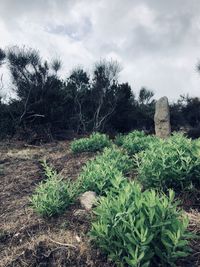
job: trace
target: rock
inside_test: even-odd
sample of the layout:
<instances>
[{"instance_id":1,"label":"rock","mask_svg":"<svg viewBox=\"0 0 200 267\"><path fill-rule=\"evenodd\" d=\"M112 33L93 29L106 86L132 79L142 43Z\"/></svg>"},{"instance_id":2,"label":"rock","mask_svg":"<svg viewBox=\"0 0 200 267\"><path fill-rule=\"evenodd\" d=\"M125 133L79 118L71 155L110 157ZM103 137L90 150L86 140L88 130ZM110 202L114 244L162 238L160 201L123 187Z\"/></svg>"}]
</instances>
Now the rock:
<instances>
[{"instance_id":1,"label":"rock","mask_svg":"<svg viewBox=\"0 0 200 267\"><path fill-rule=\"evenodd\" d=\"M82 209L83 207L85 210L89 210L88 211L92 209L92 205L93 206L95 202L97 197L95 192L91 191L86 191L88 192L83 193L79 198Z\"/></svg>"},{"instance_id":2,"label":"rock","mask_svg":"<svg viewBox=\"0 0 200 267\"><path fill-rule=\"evenodd\" d=\"M155 130L156 136L163 138L165 138L169 137L171 133L170 117L170 113L168 99L165 95L165 97L160 98L156 103L154 120L155 124Z\"/></svg>"},{"instance_id":3,"label":"rock","mask_svg":"<svg viewBox=\"0 0 200 267\"><path fill-rule=\"evenodd\" d=\"M79 244L81 241L81 236L80 238L77 234L75 237L75 238Z\"/></svg>"}]
</instances>

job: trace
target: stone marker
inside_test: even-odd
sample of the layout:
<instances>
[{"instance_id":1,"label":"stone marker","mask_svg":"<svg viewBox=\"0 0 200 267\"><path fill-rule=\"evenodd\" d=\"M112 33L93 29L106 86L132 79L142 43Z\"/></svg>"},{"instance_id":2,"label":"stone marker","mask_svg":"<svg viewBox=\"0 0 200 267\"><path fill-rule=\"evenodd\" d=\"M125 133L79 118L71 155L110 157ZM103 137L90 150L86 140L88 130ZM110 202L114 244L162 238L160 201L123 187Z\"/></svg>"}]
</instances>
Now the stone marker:
<instances>
[{"instance_id":1,"label":"stone marker","mask_svg":"<svg viewBox=\"0 0 200 267\"><path fill-rule=\"evenodd\" d=\"M92 209L92 207L96 201L96 199L97 197L95 192L91 191L88 191L84 193L79 197L80 201L81 207L88 211Z\"/></svg>"},{"instance_id":2,"label":"stone marker","mask_svg":"<svg viewBox=\"0 0 200 267\"><path fill-rule=\"evenodd\" d=\"M156 102L155 111L154 121L155 123L155 130L156 136L163 138L166 138L170 136L171 132L170 117L170 113L168 100L169 99L165 96L161 98Z\"/></svg>"}]
</instances>

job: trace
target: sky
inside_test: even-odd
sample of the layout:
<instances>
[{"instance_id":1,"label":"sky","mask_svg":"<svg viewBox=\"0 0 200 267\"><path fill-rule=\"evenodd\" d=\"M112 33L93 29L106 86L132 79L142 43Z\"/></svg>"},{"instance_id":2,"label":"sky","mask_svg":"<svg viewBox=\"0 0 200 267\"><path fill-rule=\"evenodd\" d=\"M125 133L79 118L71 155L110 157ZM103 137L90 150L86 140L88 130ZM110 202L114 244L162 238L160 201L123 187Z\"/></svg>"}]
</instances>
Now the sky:
<instances>
[{"instance_id":1,"label":"sky","mask_svg":"<svg viewBox=\"0 0 200 267\"><path fill-rule=\"evenodd\" d=\"M77 66L81 66L90 72L96 61L101 59L116 60L120 63L122 70L120 76L120 82L128 82L136 93L142 86L154 91L156 98L166 95L171 101L177 99L180 94L188 94L192 96L200 96L200 75L196 67L200 59L200 0L82 0L0 0L0 47L4 49L10 46L15 45L31 47L39 50L44 59L60 58L63 64L63 68L61 74L63 78L67 77L72 69ZM5 73L4 80L7 77Z\"/></svg>"}]
</instances>

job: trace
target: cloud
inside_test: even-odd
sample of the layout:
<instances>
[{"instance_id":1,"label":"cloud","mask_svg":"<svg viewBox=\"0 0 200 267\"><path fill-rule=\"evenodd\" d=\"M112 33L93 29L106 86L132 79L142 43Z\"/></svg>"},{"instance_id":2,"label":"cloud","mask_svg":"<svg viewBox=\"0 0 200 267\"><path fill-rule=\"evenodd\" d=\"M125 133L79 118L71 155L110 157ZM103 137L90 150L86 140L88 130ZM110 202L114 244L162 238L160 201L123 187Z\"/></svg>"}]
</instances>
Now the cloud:
<instances>
[{"instance_id":1,"label":"cloud","mask_svg":"<svg viewBox=\"0 0 200 267\"><path fill-rule=\"evenodd\" d=\"M177 98L181 94L189 93L193 95L199 95L200 76L196 72L195 67L200 56L199 48L200 44L200 9L199 0L159 0L122 0L49 0L1 0L0 19L0 47L4 48L11 45L26 45L40 50L41 54L44 58L60 57L64 64L62 76L66 77L69 71L77 65L82 65L88 69L92 67L95 61L101 58L110 58L117 59L123 67L121 75L121 81L130 83L135 92L143 86L152 89L156 92L156 97L166 95L171 99Z\"/></svg>"}]
</instances>

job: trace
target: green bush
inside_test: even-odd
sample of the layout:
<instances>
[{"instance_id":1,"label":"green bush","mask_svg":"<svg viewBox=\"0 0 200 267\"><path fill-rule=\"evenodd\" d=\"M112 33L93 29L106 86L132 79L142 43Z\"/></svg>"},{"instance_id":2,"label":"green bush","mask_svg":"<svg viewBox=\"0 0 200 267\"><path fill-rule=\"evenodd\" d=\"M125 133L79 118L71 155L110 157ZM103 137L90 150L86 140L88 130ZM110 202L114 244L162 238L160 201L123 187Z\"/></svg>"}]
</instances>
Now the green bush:
<instances>
[{"instance_id":1,"label":"green bush","mask_svg":"<svg viewBox=\"0 0 200 267\"><path fill-rule=\"evenodd\" d=\"M110 188L114 187L118 187L121 182L125 181L124 175L128 174L132 167L132 160L128 157L127 153L118 148L113 147L111 148L105 148L103 154L99 155L93 160L87 162L82 171L78 179L80 189L84 192L84 191L91 190L96 192L96 193L101 195L106 193Z\"/></svg>"},{"instance_id":2,"label":"green bush","mask_svg":"<svg viewBox=\"0 0 200 267\"><path fill-rule=\"evenodd\" d=\"M30 200L33 208L37 213L43 216L47 216L49 217L58 214L62 213L72 201L74 198L76 193L75 191L76 187L72 185L69 181L67 182L62 181L62 178L58 176L58 174L50 167L49 167L44 161L43 166L45 170L45 174L47 177L46 181L39 184L36 189Z\"/></svg>"},{"instance_id":3,"label":"green bush","mask_svg":"<svg viewBox=\"0 0 200 267\"><path fill-rule=\"evenodd\" d=\"M124 139L126 136L127 135L119 134L115 137L114 143L118 146L122 146L124 141Z\"/></svg>"},{"instance_id":4,"label":"green bush","mask_svg":"<svg viewBox=\"0 0 200 267\"><path fill-rule=\"evenodd\" d=\"M3 165L2 167L0 164L0 175L3 175L4 173Z\"/></svg>"},{"instance_id":5,"label":"green bush","mask_svg":"<svg viewBox=\"0 0 200 267\"><path fill-rule=\"evenodd\" d=\"M119 146L123 147L127 151L129 155L133 155L148 148L151 144L152 143L157 142L155 141L159 142L159 139L154 136L148 135L146 135L143 131L139 131L135 130L127 135L118 135L116 138L115 143Z\"/></svg>"},{"instance_id":6,"label":"green bush","mask_svg":"<svg viewBox=\"0 0 200 267\"><path fill-rule=\"evenodd\" d=\"M200 162L196 142L193 141L180 134L175 134L167 140L160 141L158 146L156 143L151 145L146 151L142 152L135 156L136 162L138 166L138 178L141 183L147 188L161 188L162 190L166 190L169 188L176 190L182 190L194 187L192 185L199 186L200 182Z\"/></svg>"},{"instance_id":7,"label":"green bush","mask_svg":"<svg viewBox=\"0 0 200 267\"><path fill-rule=\"evenodd\" d=\"M90 152L102 151L104 149L102 148L108 147L111 145L111 141L109 139L107 135L98 133L93 133L90 137L86 138L82 138L74 141L71 143L71 149L73 153Z\"/></svg>"},{"instance_id":8,"label":"green bush","mask_svg":"<svg viewBox=\"0 0 200 267\"><path fill-rule=\"evenodd\" d=\"M92 239L97 246L103 250L116 265L121 267L126 266L140 267L155 266L167 266L172 265L178 258L186 256L188 251L186 237L190 237L186 230L188 225L188 219L182 216L182 212L177 209L177 203L174 202L174 194L171 190L168 197L163 194L158 194L153 190L146 191L142 192L140 186L135 183L127 183L125 187L119 192L118 196L111 194L100 198L99 203L95 211L96 216L90 233Z\"/></svg>"}]
</instances>

